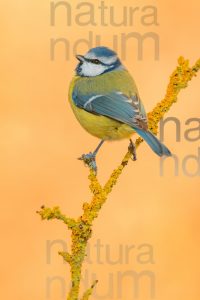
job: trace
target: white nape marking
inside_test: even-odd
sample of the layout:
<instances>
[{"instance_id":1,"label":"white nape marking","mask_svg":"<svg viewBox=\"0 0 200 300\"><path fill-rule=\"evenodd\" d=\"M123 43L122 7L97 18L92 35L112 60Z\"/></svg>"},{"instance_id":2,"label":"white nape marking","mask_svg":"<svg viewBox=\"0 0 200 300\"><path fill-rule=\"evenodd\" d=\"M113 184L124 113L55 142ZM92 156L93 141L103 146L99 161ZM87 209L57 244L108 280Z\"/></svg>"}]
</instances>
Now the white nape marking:
<instances>
[{"instance_id":1,"label":"white nape marking","mask_svg":"<svg viewBox=\"0 0 200 300\"><path fill-rule=\"evenodd\" d=\"M93 53L87 53L84 57L88 59L97 59L101 61L102 63L109 64L109 65L114 63L114 61L115 63L117 59L117 55L109 56L111 57L99 56L98 57Z\"/></svg>"},{"instance_id":2,"label":"white nape marking","mask_svg":"<svg viewBox=\"0 0 200 300\"><path fill-rule=\"evenodd\" d=\"M90 99L89 97L89 101L88 99L84 105L84 108L86 108L89 103L90 105L92 101L100 97L102 97L102 95L94 95L96 96L92 96Z\"/></svg>"}]
</instances>

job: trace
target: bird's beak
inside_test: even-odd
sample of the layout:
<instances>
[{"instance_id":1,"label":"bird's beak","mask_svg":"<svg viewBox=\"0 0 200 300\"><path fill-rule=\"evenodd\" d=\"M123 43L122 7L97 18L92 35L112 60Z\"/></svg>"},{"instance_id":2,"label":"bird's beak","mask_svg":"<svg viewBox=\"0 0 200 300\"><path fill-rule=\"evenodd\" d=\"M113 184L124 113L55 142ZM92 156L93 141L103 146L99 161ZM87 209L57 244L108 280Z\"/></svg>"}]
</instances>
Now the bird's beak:
<instances>
[{"instance_id":1,"label":"bird's beak","mask_svg":"<svg viewBox=\"0 0 200 300\"><path fill-rule=\"evenodd\" d=\"M84 62L85 58L84 60L84 56L80 55L76 55L76 57L80 62Z\"/></svg>"}]
</instances>

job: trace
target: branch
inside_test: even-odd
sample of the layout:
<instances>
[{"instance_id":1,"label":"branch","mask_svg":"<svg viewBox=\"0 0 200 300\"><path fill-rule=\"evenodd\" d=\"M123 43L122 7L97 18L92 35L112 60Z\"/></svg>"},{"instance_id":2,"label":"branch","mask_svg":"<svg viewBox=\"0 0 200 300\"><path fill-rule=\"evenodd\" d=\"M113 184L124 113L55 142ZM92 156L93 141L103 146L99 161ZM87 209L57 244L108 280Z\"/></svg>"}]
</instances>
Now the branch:
<instances>
[{"instance_id":1,"label":"branch","mask_svg":"<svg viewBox=\"0 0 200 300\"><path fill-rule=\"evenodd\" d=\"M62 214L59 207L54 207L53 209L49 208L47 208L44 206L42 206L40 211L37 211L37 213L41 216L42 220L49 220L56 219L61 220L67 225L69 229L72 229L75 225L76 227L76 223L75 219L66 217L64 214Z\"/></svg>"},{"instance_id":2,"label":"branch","mask_svg":"<svg viewBox=\"0 0 200 300\"><path fill-rule=\"evenodd\" d=\"M101 208L107 199L113 188L116 184L122 172L132 157L132 153L128 150L121 162L121 164L113 171L105 185L101 186L93 170L90 169L89 179L90 183L90 189L93 195L93 197L90 203L85 202L83 205L83 214L76 220L72 218L69 218L62 214L58 206L53 208L53 209L42 207L38 213L40 214L43 220L50 220L55 219L62 220L72 232L72 238L71 255L67 252L59 252L63 259L70 264L71 272L71 288L67 298L69 300L78 300L79 294L81 275L82 266L86 253L87 244L92 234L92 227L94 219L97 218ZM185 59L181 56L178 61L178 66L172 74L167 89L164 99L156 105L152 112L148 113L148 118L149 128L154 134L158 134L158 124L165 114L177 100L178 95L181 90L187 87L188 83L197 73L200 69L200 58L193 67L189 68L189 61ZM93 285L85 292L81 300L88 300L97 282L96 280ZM140 137L136 139L135 145L138 148L144 140Z\"/></svg>"},{"instance_id":3,"label":"branch","mask_svg":"<svg viewBox=\"0 0 200 300\"><path fill-rule=\"evenodd\" d=\"M182 56L178 60L178 65L174 72L171 75L169 85L168 83L166 94L162 101L158 103L152 111L148 113L148 122L149 128L156 136L158 132L158 124L165 114L177 100L178 95L181 90L187 87L188 83L197 73L200 69L200 58L193 67L189 67L189 61L184 59ZM98 216L98 213L105 202L108 196L111 192L114 186L117 182L123 170L128 163L132 156L129 150L124 157L121 163L118 168L113 171L110 177L104 186L102 188L93 170L90 169L90 173L89 177L90 183L90 189L93 194L93 198L90 204L84 205L84 212L83 216L84 220L90 223ZM135 144L137 149L143 141L143 139L139 137L136 140Z\"/></svg>"},{"instance_id":4,"label":"branch","mask_svg":"<svg viewBox=\"0 0 200 300\"><path fill-rule=\"evenodd\" d=\"M95 281L91 287L91 288L86 291L83 296L81 300L88 300L90 295L92 295L93 290L98 282L98 280L95 280Z\"/></svg>"},{"instance_id":5,"label":"branch","mask_svg":"<svg viewBox=\"0 0 200 300\"><path fill-rule=\"evenodd\" d=\"M58 254L62 256L64 260L65 261L69 263L70 265L72 261L72 256L67 252L58 252Z\"/></svg>"}]
</instances>

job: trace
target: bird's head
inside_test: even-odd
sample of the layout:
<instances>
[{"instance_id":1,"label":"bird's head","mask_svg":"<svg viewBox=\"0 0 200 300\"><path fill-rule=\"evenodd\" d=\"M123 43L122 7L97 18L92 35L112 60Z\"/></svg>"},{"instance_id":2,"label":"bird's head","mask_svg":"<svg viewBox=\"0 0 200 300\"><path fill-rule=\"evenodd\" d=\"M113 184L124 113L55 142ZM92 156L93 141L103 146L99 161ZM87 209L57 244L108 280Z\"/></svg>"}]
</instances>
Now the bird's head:
<instances>
[{"instance_id":1,"label":"bird's head","mask_svg":"<svg viewBox=\"0 0 200 300\"><path fill-rule=\"evenodd\" d=\"M76 68L76 73L78 76L87 77L92 77L104 74L104 73L112 71L118 68L122 68L123 67L116 53L112 50L106 47L97 47L89 50L84 56L82 55L76 55L76 57L79 61L79 62Z\"/></svg>"}]
</instances>

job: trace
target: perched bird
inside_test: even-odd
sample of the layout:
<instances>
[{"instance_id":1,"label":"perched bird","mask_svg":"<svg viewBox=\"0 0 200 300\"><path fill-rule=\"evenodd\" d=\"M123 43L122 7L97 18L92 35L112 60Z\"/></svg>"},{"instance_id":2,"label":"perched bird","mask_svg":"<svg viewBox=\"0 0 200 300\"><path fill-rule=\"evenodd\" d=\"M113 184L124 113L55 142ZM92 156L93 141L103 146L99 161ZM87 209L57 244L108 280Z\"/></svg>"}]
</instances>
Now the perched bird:
<instances>
[{"instance_id":1,"label":"perched bird","mask_svg":"<svg viewBox=\"0 0 200 300\"><path fill-rule=\"evenodd\" d=\"M138 91L135 82L114 51L106 47L97 47L89 50L84 56L80 55L75 56L79 62L76 68L76 75L71 82L69 92L69 100L74 113L76 117L85 130L94 136L102 140L94 152L82 156L80 159L84 160L88 165L96 171L97 170L95 158L98 151L104 141L109 141L118 140L131 137L134 132L138 133L147 143L156 154L160 156L171 156L170 152L165 145L160 142L148 129L148 122L146 113L143 105L140 99ZM135 148L133 143L130 139L133 155L133 159L136 159Z\"/></svg>"}]
</instances>

